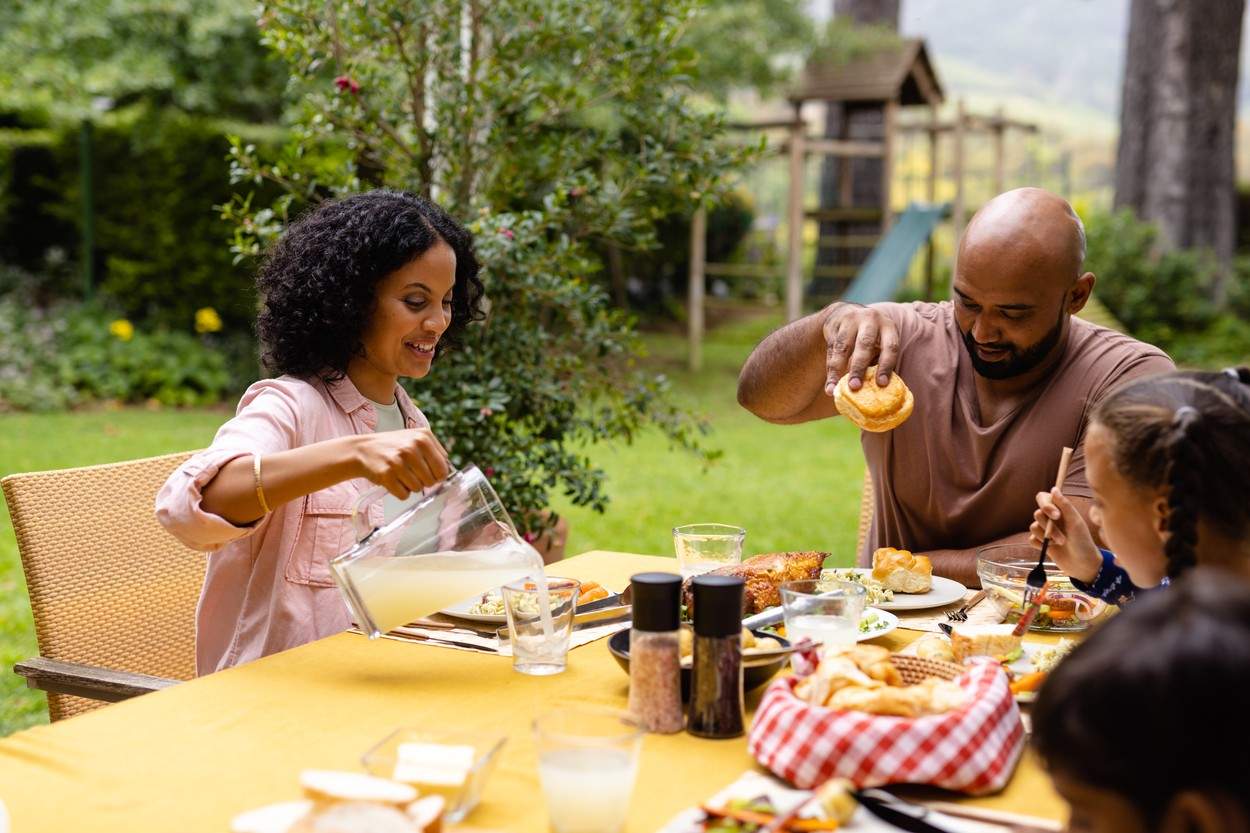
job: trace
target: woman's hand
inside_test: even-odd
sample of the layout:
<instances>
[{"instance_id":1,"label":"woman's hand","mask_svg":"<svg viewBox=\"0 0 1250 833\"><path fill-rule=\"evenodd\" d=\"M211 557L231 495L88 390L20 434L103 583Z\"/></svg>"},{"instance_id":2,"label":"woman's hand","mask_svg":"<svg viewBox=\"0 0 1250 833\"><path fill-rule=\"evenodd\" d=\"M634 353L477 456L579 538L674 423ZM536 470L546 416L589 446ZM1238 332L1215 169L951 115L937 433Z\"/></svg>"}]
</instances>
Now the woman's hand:
<instances>
[{"instance_id":1,"label":"woman's hand","mask_svg":"<svg viewBox=\"0 0 1250 833\"><path fill-rule=\"evenodd\" d=\"M1030 542L1036 547L1041 547L1047 523L1053 522L1047 553L1059 568L1070 577L1089 583L1096 578L1102 564L1102 559L1086 522L1074 505L1057 487L1050 492L1038 492L1036 499L1039 508L1034 513L1034 521L1029 528Z\"/></svg>"},{"instance_id":2,"label":"woman's hand","mask_svg":"<svg viewBox=\"0 0 1250 833\"><path fill-rule=\"evenodd\" d=\"M384 487L398 499L406 499L410 494L430 487L444 480L451 470L447 452L431 431L425 428L381 432L356 436L353 453L357 475Z\"/></svg>"}]
</instances>

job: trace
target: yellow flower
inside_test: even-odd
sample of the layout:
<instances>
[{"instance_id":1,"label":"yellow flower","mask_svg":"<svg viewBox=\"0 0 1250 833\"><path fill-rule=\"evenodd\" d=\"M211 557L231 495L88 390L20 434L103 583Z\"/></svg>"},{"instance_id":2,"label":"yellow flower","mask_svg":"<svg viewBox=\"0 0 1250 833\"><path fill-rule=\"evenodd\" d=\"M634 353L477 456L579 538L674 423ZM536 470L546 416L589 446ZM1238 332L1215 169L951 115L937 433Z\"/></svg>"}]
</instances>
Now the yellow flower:
<instances>
[{"instance_id":1,"label":"yellow flower","mask_svg":"<svg viewBox=\"0 0 1250 833\"><path fill-rule=\"evenodd\" d=\"M223 325L218 313L211 307L205 307L197 310L195 314L195 329L197 333L210 333L220 331Z\"/></svg>"},{"instance_id":2,"label":"yellow flower","mask_svg":"<svg viewBox=\"0 0 1250 833\"><path fill-rule=\"evenodd\" d=\"M109 332L114 336L122 341L127 342L133 338L134 332L134 327L127 319L116 319L109 326Z\"/></svg>"}]
</instances>

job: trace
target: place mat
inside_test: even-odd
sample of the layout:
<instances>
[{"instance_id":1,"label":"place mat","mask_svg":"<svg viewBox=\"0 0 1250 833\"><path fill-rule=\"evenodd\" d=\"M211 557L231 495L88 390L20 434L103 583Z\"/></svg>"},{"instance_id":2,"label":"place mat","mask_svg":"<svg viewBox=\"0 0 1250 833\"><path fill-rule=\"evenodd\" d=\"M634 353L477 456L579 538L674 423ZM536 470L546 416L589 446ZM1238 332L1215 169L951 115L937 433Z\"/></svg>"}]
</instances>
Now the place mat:
<instances>
[{"instance_id":1,"label":"place mat","mask_svg":"<svg viewBox=\"0 0 1250 833\"><path fill-rule=\"evenodd\" d=\"M753 771L747 771L732 783L701 804L705 806L718 807L736 799L751 799L767 797L779 812L785 813L811 798L812 792L792 788L779 779ZM974 820L966 816L980 814L979 809L949 802L942 809L950 809L950 815L930 808L924 819L953 833L1008 833L1014 831L1054 830L1059 828L1049 821L1018 816L990 821ZM698 805L679 812L657 833L702 833L704 814ZM839 829L857 833L881 833L899 830L859 807L850 820ZM1035 825L1023 824L1025 820L1035 822Z\"/></svg>"},{"instance_id":2,"label":"place mat","mask_svg":"<svg viewBox=\"0 0 1250 833\"><path fill-rule=\"evenodd\" d=\"M513 656L510 643L503 643L495 636L487 637L473 633L469 629L453 631L404 626L385 634L381 638L400 641L503 656ZM631 621L624 621L573 631L569 650L594 642L631 627ZM356 629L351 629L356 633L362 633Z\"/></svg>"},{"instance_id":3,"label":"place mat","mask_svg":"<svg viewBox=\"0 0 1250 833\"><path fill-rule=\"evenodd\" d=\"M944 607L913 611L896 611L895 614L899 621L898 627L904 629L937 633L941 632L939 623L953 624L946 616L947 612L957 610L980 591L972 589L960 601L952 603ZM967 623L994 624L1001 623L1004 618L992 601L987 598L968 611Z\"/></svg>"}]
</instances>

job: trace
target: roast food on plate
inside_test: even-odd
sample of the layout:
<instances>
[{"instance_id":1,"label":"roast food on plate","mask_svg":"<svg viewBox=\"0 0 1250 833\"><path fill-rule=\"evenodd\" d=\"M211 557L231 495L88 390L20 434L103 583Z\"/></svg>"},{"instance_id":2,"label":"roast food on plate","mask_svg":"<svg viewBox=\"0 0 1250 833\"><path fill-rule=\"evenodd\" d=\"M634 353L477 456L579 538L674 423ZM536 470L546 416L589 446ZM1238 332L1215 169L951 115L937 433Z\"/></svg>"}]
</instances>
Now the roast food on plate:
<instances>
[{"instance_id":1,"label":"roast food on plate","mask_svg":"<svg viewBox=\"0 0 1250 833\"><path fill-rule=\"evenodd\" d=\"M815 671L796 684L794 694L812 705L835 709L911 718L945 713L964 705L968 696L957 683L936 677L928 677L915 684L907 685L888 650L880 646L858 645L848 648L825 649Z\"/></svg>"},{"instance_id":2,"label":"roast food on plate","mask_svg":"<svg viewBox=\"0 0 1250 833\"><path fill-rule=\"evenodd\" d=\"M1013 662L1022 655L1022 637L1014 634L1014 625L1009 623L995 624L960 623L952 626L950 637L951 648L957 663L973 656L988 656L1005 663Z\"/></svg>"},{"instance_id":3,"label":"roast food on plate","mask_svg":"<svg viewBox=\"0 0 1250 833\"><path fill-rule=\"evenodd\" d=\"M887 547L878 549L873 553L872 564L872 578L888 589L898 593L916 594L930 592L932 585L932 567L930 559L925 556L916 556L908 551Z\"/></svg>"},{"instance_id":4,"label":"roast food on plate","mask_svg":"<svg viewBox=\"0 0 1250 833\"><path fill-rule=\"evenodd\" d=\"M835 386L834 399L836 409L862 429L871 432L884 432L894 429L906 421L911 414L914 406L913 394L898 374L892 373L888 384L882 387L877 384L877 366L872 366L865 371L859 391L852 391L849 386L850 373L844 375Z\"/></svg>"},{"instance_id":5,"label":"roast food on plate","mask_svg":"<svg viewBox=\"0 0 1250 833\"><path fill-rule=\"evenodd\" d=\"M830 555L826 552L804 551L760 554L734 565L730 565L712 570L709 574L741 577L745 580L744 603L744 617L781 604L780 586L783 582L798 580L813 580L819 578L824 560ZM689 577L683 584L683 600L688 615L693 615L693 591Z\"/></svg>"},{"instance_id":6,"label":"roast food on plate","mask_svg":"<svg viewBox=\"0 0 1250 833\"><path fill-rule=\"evenodd\" d=\"M418 790L410 785L361 773L324 770L305 770L299 778L305 799L268 805L238 815L231 822L231 833L440 833L446 802L441 795L420 796Z\"/></svg>"}]
</instances>

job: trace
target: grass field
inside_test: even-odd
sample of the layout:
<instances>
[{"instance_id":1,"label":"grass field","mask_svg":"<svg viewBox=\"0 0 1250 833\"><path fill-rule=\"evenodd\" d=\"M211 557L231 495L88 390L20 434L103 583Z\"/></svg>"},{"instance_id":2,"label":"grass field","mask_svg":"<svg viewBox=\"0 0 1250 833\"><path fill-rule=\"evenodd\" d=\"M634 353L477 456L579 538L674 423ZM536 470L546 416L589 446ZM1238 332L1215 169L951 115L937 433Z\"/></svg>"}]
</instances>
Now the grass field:
<instances>
[{"instance_id":1,"label":"grass field","mask_svg":"<svg viewBox=\"0 0 1250 833\"><path fill-rule=\"evenodd\" d=\"M839 419L800 426L771 426L738 408L735 397L737 369L756 342L780 322L772 316L743 319L714 330L705 346L705 369L696 376L685 371L685 340L678 335L648 334L649 365L670 377L681 400L708 418L714 429L707 442L725 455L705 469L690 455L672 449L656 434L643 435L631 446L589 449L590 456L607 471L611 503L605 515L569 507L558 498L553 505L570 520L569 554L597 548L671 555L671 526L683 523L713 521L745 526L747 553L786 549L829 549L840 563L852 563L863 465L855 430ZM130 409L47 415L0 415L0 475L116 461L205 446L229 412L224 410L154 411ZM8 672L14 662L37 653L24 580L7 511L0 510L0 736L47 719L43 695L25 688L21 679Z\"/></svg>"}]
</instances>

